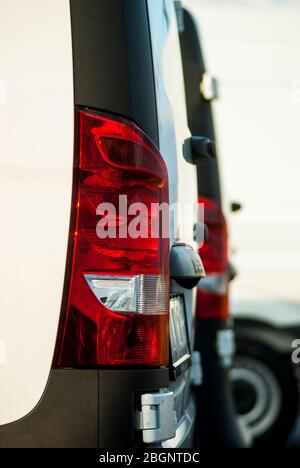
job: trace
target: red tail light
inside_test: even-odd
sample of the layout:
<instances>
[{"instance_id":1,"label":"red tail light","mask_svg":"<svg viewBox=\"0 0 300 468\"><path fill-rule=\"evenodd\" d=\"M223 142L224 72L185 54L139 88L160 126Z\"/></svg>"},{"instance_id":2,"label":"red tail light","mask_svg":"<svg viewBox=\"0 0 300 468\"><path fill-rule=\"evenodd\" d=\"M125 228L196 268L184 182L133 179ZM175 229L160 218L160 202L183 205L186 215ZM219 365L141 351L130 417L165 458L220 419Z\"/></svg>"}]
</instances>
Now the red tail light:
<instances>
[{"instance_id":1,"label":"red tail light","mask_svg":"<svg viewBox=\"0 0 300 468\"><path fill-rule=\"evenodd\" d=\"M209 233L207 242L201 247L200 252L203 263L206 273L206 278L200 282L197 291L197 317L204 319L225 319L229 317L228 294L228 263L227 240L227 227L226 220L219 205L214 201L200 196L198 202L204 204L204 221L208 228Z\"/></svg>"},{"instance_id":2,"label":"red tail light","mask_svg":"<svg viewBox=\"0 0 300 468\"><path fill-rule=\"evenodd\" d=\"M124 119L79 110L79 141L78 182L76 204L76 215L69 295L57 365L65 367L108 365L135 365L160 366L168 364L169 250L169 240L160 234L153 236L153 219L160 211L151 209L152 205L168 202L168 184L167 169L158 150L136 125ZM136 222L144 235L128 237L127 226ZM143 203L147 210L138 211L138 203ZM122 196L125 211L118 207ZM126 209L131 206L128 215ZM107 231L107 237L102 235Z\"/></svg>"}]
</instances>

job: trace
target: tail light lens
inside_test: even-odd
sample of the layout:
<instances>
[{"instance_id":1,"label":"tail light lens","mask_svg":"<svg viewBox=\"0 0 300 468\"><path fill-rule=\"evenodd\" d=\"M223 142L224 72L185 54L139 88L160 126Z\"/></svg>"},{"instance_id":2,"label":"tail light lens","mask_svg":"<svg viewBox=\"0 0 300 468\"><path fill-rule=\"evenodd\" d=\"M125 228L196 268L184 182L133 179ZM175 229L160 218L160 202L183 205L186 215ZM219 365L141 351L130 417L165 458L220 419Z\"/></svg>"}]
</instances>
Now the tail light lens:
<instances>
[{"instance_id":1,"label":"tail light lens","mask_svg":"<svg viewBox=\"0 0 300 468\"><path fill-rule=\"evenodd\" d=\"M229 283L228 266L227 235L227 225L226 220L219 205L214 201L200 196L198 202L204 204L204 220L209 230L208 241L200 248L200 253L206 273L206 278L200 282L197 291L197 317L204 319L227 319L229 315L228 296L228 281Z\"/></svg>"},{"instance_id":2,"label":"tail light lens","mask_svg":"<svg viewBox=\"0 0 300 468\"><path fill-rule=\"evenodd\" d=\"M79 131L79 150L77 168L77 186L74 210L75 225L68 301L58 358L58 367L111 365L143 365L156 367L168 364L169 339L168 334L169 282L169 239L158 230L160 212L157 205L168 201L168 179L166 166L157 148L136 125L124 119L86 111L78 111ZM135 227L132 238L129 231L130 226Z\"/></svg>"}]
</instances>

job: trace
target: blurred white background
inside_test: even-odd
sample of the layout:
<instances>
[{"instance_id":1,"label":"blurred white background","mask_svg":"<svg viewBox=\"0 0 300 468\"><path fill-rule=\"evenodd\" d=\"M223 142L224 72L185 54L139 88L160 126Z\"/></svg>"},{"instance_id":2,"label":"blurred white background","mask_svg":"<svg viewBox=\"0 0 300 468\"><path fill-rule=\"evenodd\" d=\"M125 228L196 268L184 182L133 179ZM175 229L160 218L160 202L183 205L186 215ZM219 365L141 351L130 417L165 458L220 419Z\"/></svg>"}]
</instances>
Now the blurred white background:
<instances>
[{"instance_id":1,"label":"blurred white background","mask_svg":"<svg viewBox=\"0 0 300 468\"><path fill-rule=\"evenodd\" d=\"M222 168L223 187L226 201L241 201L244 207L241 212L231 215L231 243L236 253L232 257L240 273L232 287L232 304L235 312L270 315L274 321L295 322L300 320L300 113L300 1L242 0L186 0L182 2L197 15L201 30L201 37L208 71L219 80L220 99L214 103L215 118Z\"/></svg>"}]
</instances>

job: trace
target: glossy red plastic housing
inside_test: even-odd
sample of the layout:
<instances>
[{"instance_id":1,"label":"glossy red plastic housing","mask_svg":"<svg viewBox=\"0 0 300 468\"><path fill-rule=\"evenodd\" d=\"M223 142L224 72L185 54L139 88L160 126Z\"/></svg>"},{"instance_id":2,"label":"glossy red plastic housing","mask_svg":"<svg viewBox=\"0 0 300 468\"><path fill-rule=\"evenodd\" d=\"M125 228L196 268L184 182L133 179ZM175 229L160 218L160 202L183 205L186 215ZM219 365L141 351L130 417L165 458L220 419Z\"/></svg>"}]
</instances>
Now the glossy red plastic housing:
<instances>
[{"instance_id":1,"label":"glossy red plastic housing","mask_svg":"<svg viewBox=\"0 0 300 468\"><path fill-rule=\"evenodd\" d=\"M229 316L228 291L229 280L228 275L228 242L227 225L226 220L219 205L213 200L203 197L199 197L198 202L204 204L204 221L208 228L208 240L199 251L206 273L206 278L199 283L197 290L197 299L196 316L202 319L227 319Z\"/></svg>"},{"instance_id":2,"label":"glossy red plastic housing","mask_svg":"<svg viewBox=\"0 0 300 468\"><path fill-rule=\"evenodd\" d=\"M198 318L205 320L224 320L228 319L229 315L229 302L228 291L224 292L216 291L210 291L203 289L199 287L197 290L197 303L196 314Z\"/></svg>"},{"instance_id":3,"label":"glossy red plastic housing","mask_svg":"<svg viewBox=\"0 0 300 468\"><path fill-rule=\"evenodd\" d=\"M168 365L169 338L168 325L169 301L169 239L158 232L156 236L152 235L155 216L160 217L160 211L151 209L152 204L168 203L168 176L165 164L159 151L146 135L134 124L126 119L88 111L78 111L79 131L79 149L77 175L78 184L74 209L75 221L71 274L67 309L65 315L63 333L58 360L58 367L75 367L117 365L139 365L155 367ZM164 287L156 310L119 312L110 309L99 301L89 286L86 279L88 275L99 278L120 279L141 276L147 287L147 278L158 278ZM126 197L126 208L135 203L143 203L148 210L139 213L139 226L143 233L148 232L148 236L143 235L132 238L128 236L128 226L135 216L119 210L119 196ZM110 230L116 235L99 238L97 233L99 228ZM110 211L109 207L103 211L98 208L102 203L113 204L117 212Z\"/></svg>"}]
</instances>

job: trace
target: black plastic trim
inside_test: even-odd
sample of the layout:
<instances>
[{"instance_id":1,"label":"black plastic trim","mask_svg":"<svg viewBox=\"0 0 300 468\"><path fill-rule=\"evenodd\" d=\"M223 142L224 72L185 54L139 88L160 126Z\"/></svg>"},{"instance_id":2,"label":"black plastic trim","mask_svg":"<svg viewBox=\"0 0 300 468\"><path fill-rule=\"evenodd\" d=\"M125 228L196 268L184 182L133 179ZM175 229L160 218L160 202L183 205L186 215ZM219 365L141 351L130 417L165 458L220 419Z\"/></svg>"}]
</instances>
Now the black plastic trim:
<instances>
[{"instance_id":1,"label":"black plastic trim","mask_svg":"<svg viewBox=\"0 0 300 468\"><path fill-rule=\"evenodd\" d=\"M147 6L146 0L84 0L70 0L73 50L74 83L75 105L92 108L124 116L136 122L151 139L159 146L158 129L153 64Z\"/></svg>"},{"instance_id":2,"label":"black plastic trim","mask_svg":"<svg viewBox=\"0 0 300 468\"><path fill-rule=\"evenodd\" d=\"M98 371L68 370L53 370L50 375L47 387L41 400L32 412L20 420L9 424L0 426L0 448L74 448L78 447L87 448L97 448L98 442ZM22 398L22 388L20 388L20 398Z\"/></svg>"},{"instance_id":3,"label":"black plastic trim","mask_svg":"<svg viewBox=\"0 0 300 468\"><path fill-rule=\"evenodd\" d=\"M134 400L139 393L156 391L169 386L169 369L139 370L69 370L52 370L47 387L41 400L32 412L20 420L12 423L0 426L0 448L127 448L131 448L140 443L134 427Z\"/></svg>"},{"instance_id":4,"label":"black plastic trim","mask_svg":"<svg viewBox=\"0 0 300 468\"><path fill-rule=\"evenodd\" d=\"M193 17L188 11L184 9L184 30L180 35L180 41L184 74L185 88L189 130L193 136L203 136L215 142L215 133L211 103L202 97L200 91L200 82L205 71L205 64L196 23ZM198 182L198 190L201 195L214 200L221 206L221 190L217 157L206 163L197 166Z\"/></svg>"}]
</instances>

